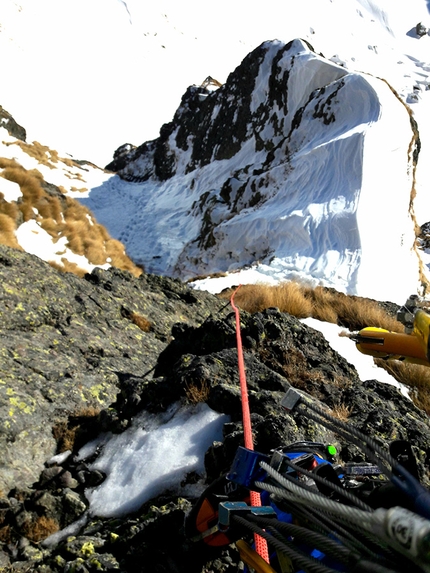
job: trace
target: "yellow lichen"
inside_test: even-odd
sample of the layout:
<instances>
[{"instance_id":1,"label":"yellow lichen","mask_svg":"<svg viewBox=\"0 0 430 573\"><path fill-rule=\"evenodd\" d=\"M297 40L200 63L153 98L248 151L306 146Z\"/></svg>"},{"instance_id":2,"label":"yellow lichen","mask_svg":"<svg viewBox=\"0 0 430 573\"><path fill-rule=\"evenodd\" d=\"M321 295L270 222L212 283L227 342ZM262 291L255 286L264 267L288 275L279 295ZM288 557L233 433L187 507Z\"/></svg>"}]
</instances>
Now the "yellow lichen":
<instances>
[{"instance_id":1,"label":"yellow lichen","mask_svg":"<svg viewBox=\"0 0 430 573\"><path fill-rule=\"evenodd\" d=\"M31 414L33 410L34 409L23 401L15 397L10 397L9 400L10 404L16 408L27 414ZM14 414L9 414L12 415Z\"/></svg>"},{"instance_id":2,"label":"yellow lichen","mask_svg":"<svg viewBox=\"0 0 430 573\"><path fill-rule=\"evenodd\" d=\"M82 546L80 552L80 554L86 557L88 557L93 554L95 553L95 549L93 543L89 542L85 542Z\"/></svg>"}]
</instances>

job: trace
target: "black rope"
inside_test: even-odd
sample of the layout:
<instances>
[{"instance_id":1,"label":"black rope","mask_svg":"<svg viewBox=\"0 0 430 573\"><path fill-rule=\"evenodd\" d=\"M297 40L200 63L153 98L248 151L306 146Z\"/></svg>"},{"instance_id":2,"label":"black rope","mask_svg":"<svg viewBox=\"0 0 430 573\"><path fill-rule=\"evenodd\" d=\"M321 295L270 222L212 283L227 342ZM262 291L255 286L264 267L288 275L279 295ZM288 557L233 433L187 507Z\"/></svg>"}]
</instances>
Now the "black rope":
<instances>
[{"instance_id":1,"label":"black rope","mask_svg":"<svg viewBox=\"0 0 430 573\"><path fill-rule=\"evenodd\" d=\"M237 515L233 515L232 518L235 522L267 540L268 544L274 547L276 551L287 555L293 562L307 573L337 573L335 570L326 566L314 558L300 551L290 542L282 542L277 539L256 525L250 522L242 516Z\"/></svg>"},{"instance_id":2,"label":"black rope","mask_svg":"<svg viewBox=\"0 0 430 573\"><path fill-rule=\"evenodd\" d=\"M351 442L361 449L380 469L391 481L392 473L391 468L388 468L376 454L368 446L371 441L372 447L376 446L381 456L389 463L396 464L395 460L390 455L383 451L375 441L369 438L354 428L344 424L307 402L300 402L297 407L305 415L326 428L331 430L347 440ZM312 412L304 412L303 409L307 407L320 415L318 416ZM391 458L390 462L387 458Z\"/></svg>"},{"instance_id":3,"label":"black rope","mask_svg":"<svg viewBox=\"0 0 430 573\"><path fill-rule=\"evenodd\" d=\"M313 479L315 482L319 482L328 487L361 509L371 512L373 509L363 501L352 494L348 491L313 472L311 472L295 464L286 457L285 456L284 463L293 469L297 472L302 474ZM287 477L287 474L283 474L283 477ZM311 491L315 493L315 489ZM297 480L295 480L295 481L297 485Z\"/></svg>"},{"instance_id":4,"label":"black rope","mask_svg":"<svg viewBox=\"0 0 430 573\"><path fill-rule=\"evenodd\" d=\"M338 542L322 534L301 526L273 519L255 515L250 515L246 518L274 534L277 531L300 540L306 544L316 548L325 554L339 560L343 563L349 565L353 562L358 560L360 554L354 553Z\"/></svg>"},{"instance_id":5,"label":"black rope","mask_svg":"<svg viewBox=\"0 0 430 573\"><path fill-rule=\"evenodd\" d=\"M301 504L297 504L283 498L280 502L275 500L277 506L282 509L286 508L292 515L304 522L309 523L309 526L323 534L328 536L330 535L336 537L343 545L351 550L360 554L365 555L373 560L379 560L379 555L369 547L368 540L366 537L365 542L361 541L363 531L353 533L326 514L322 514L321 511L314 509L309 506L305 507Z\"/></svg>"},{"instance_id":6,"label":"black rope","mask_svg":"<svg viewBox=\"0 0 430 573\"><path fill-rule=\"evenodd\" d=\"M398 463L375 439L365 434L353 426L334 417L329 414L322 409L307 401L302 401L301 404L305 404L308 408L312 410L322 417L332 422L346 432L363 441L386 461L393 469Z\"/></svg>"}]
</instances>

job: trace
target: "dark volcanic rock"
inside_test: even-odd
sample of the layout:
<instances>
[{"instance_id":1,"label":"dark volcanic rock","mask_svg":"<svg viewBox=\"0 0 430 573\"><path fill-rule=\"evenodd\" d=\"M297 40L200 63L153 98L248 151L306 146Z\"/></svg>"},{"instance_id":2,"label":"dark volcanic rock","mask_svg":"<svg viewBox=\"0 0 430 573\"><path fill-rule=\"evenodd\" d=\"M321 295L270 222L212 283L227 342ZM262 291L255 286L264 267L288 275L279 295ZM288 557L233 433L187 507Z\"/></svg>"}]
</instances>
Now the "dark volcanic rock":
<instances>
[{"instance_id":1,"label":"dark volcanic rock","mask_svg":"<svg viewBox=\"0 0 430 573\"><path fill-rule=\"evenodd\" d=\"M11 487L29 485L37 480L45 460L57 452L57 442L66 431L69 417L78 415L89 418L95 418L99 411L115 401L121 377L133 375L143 377L156 365L159 354L169 341L172 324L180 319L195 325L223 306L215 297L189 289L177 281L142 274L137 280L129 273L113 269L106 271L99 269L81 279L70 273L60 273L39 259L0 245L0 274L1 278L0 323L1 356L0 361L0 448L2 452L0 467L0 490L8 491ZM139 317L144 320L147 332L138 327Z\"/></svg>"}]
</instances>

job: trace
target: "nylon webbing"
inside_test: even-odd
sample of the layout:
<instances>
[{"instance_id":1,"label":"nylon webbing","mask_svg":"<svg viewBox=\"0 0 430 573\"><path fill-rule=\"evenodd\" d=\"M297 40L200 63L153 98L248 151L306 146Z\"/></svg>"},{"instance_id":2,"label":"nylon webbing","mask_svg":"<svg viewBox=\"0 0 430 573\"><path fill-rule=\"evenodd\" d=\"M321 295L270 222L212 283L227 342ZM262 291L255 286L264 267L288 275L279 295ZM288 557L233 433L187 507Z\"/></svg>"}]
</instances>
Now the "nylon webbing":
<instances>
[{"instance_id":1,"label":"nylon webbing","mask_svg":"<svg viewBox=\"0 0 430 573\"><path fill-rule=\"evenodd\" d=\"M234 297L241 285L239 285L233 293L230 300L231 305L235 313L236 323L236 335L238 359L238 366L242 405L242 411L244 435L244 444L247 449L254 450L253 444L251 418L250 412L244 361L241 335L240 320L240 313L234 302ZM269 563L269 554L267 541L256 533L254 537L256 550L263 559ZM261 501L260 494L255 491L250 491L251 506L261 506Z\"/></svg>"}]
</instances>

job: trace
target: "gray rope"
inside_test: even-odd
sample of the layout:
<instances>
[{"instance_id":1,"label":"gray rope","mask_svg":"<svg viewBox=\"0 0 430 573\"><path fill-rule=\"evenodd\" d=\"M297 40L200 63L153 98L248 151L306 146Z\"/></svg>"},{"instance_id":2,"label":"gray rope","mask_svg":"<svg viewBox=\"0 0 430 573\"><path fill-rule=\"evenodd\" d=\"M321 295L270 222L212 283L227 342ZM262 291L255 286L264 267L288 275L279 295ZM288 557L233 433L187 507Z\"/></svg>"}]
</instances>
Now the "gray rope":
<instances>
[{"instance_id":1,"label":"gray rope","mask_svg":"<svg viewBox=\"0 0 430 573\"><path fill-rule=\"evenodd\" d=\"M322 495L310 492L287 480L280 473L265 462L261 462L260 466L284 488L292 493L288 494L284 489L275 487L274 490L269 490L270 485L262 482L255 482L256 486L264 490L270 491L287 499L301 503L305 500L312 504L329 513L339 516L345 516L350 522L354 522L360 527L364 527L372 532L371 525L371 513L335 502Z\"/></svg>"}]
</instances>

